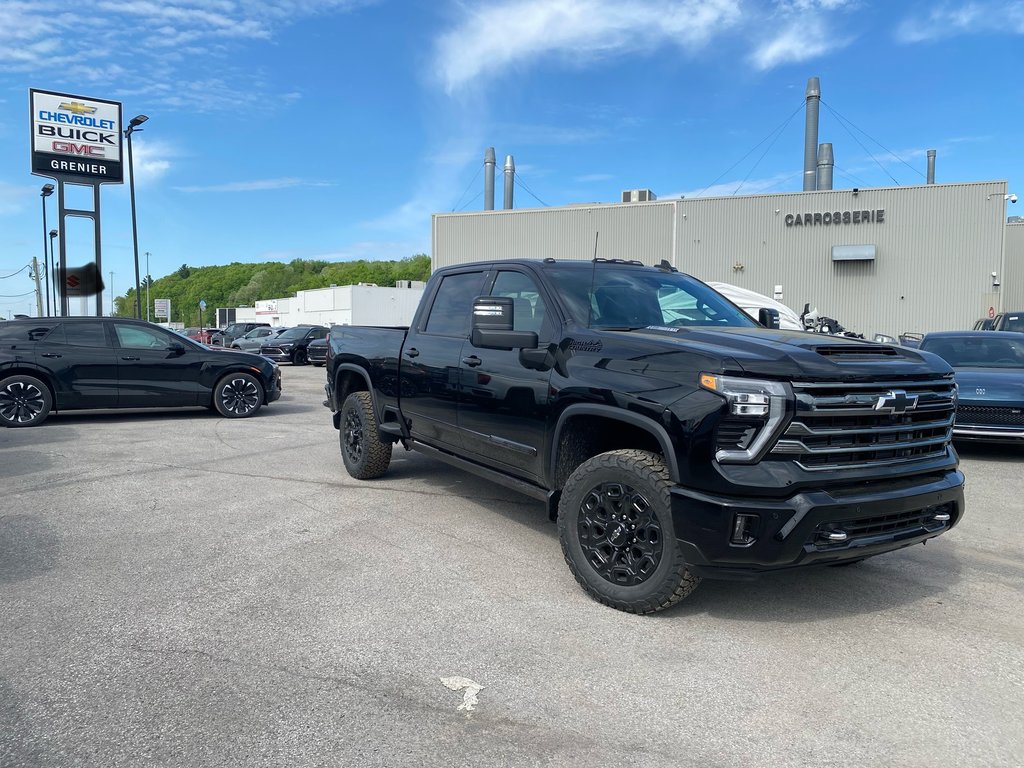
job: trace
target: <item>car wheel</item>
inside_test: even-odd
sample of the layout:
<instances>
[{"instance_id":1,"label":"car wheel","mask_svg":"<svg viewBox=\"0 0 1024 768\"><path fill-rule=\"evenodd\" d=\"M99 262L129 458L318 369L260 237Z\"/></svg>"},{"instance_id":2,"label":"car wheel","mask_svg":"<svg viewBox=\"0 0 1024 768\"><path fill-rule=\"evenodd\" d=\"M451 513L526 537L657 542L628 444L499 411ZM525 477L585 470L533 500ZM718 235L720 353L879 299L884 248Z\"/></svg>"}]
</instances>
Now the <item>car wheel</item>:
<instances>
[{"instance_id":1,"label":"car wheel","mask_svg":"<svg viewBox=\"0 0 1024 768\"><path fill-rule=\"evenodd\" d=\"M262 386L256 378L249 374L239 372L230 374L221 379L214 388L213 399L213 407L223 416L229 418L242 418L254 415L260 408L264 399L264 391Z\"/></svg>"},{"instance_id":2,"label":"car wheel","mask_svg":"<svg viewBox=\"0 0 1024 768\"><path fill-rule=\"evenodd\" d=\"M663 459L655 453L632 449L623 449L600 454L581 464L570 476L562 492L558 513L558 530L564 556L574 576L586 592L601 603L620 610L640 614L652 613L666 609L686 597L698 586L701 579L689 571L676 543L671 513L670 492L671 480Z\"/></svg>"},{"instance_id":3,"label":"car wheel","mask_svg":"<svg viewBox=\"0 0 1024 768\"><path fill-rule=\"evenodd\" d=\"M313 362L311 364L315 367L321 367L325 365L323 362L316 361L312 361Z\"/></svg>"},{"instance_id":4,"label":"car wheel","mask_svg":"<svg viewBox=\"0 0 1024 768\"><path fill-rule=\"evenodd\" d=\"M387 471L391 458L393 444L380 440L377 419L373 409L371 394L365 391L349 393L342 407L340 423L340 445L343 462L349 474L354 478L364 480L380 477Z\"/></svg>"},{"instance_id":5,"label":"car wheel","mask_svg":"<svg viewBox=\"0 0 1024 768\"><path fill-rule=\"evenodd\" d=\"M12 375L0 381L0 421L6 427L27 427L36 426L46 419L52 408L52 398L48 387L37 378L26 375Z\"/></svg>"},{"instance_id":6,"label":"car wheel","mask_svg":"<svg viewBox=\"0 0 1024 768\"><path fill-rule=\"evenodd\" d=\"M299 348L294 351L292 355L292 364L297 366L301 365L305 365L307 362L307 356L305 348Z\"/></svg>"}]
</instances>

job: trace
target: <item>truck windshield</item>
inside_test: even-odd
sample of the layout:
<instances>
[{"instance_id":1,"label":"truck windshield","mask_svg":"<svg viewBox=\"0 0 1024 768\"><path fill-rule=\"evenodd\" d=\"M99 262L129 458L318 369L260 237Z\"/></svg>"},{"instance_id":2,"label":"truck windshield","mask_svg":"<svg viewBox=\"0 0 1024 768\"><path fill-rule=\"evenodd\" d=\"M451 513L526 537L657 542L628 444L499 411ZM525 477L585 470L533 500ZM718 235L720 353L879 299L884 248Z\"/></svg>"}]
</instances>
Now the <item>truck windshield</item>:
<instances>
[{"instance_id":1,"label":"truck windshield","mask_svg":"<svg viewBox=\"0 0 1024 768\"><path fill-rule=\"evenodd\" d=\"M576 322L585 327L611 329L632 329L653 326L671 326L753 327L757 325L747 314L709 287L682 273L663 272L637 267L598 264L595 270L552 267L545 270Z\"/></svg>"}]
</instances>

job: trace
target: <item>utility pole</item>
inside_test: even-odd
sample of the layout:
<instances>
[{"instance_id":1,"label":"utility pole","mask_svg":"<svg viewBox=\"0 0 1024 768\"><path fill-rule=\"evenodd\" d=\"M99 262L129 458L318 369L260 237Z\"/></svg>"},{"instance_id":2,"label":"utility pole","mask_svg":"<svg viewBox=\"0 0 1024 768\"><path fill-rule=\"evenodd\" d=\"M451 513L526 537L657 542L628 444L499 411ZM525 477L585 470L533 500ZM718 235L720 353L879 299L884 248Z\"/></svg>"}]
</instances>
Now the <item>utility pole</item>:
<instances>
[{"instance_id":1,"label":"utility pole","mask_svg":"<svg viewBox=\"0 0 1024 768\"><path fill-rule=\"evenodd\" d=\"M109 274L110 276L111 305L110 316L114 316L115 312L115 304L114 281L114 272L111 270Z\"/></svg>"},{"instance_id":2,"label":"utility pole","mask_svg":"<svg viewBox=\"0 0 1024 768\"><path fill-rule=\"evenodd\" d=\"M36 306L37 310L37 317L43 317L43 311L42 296L37 258L33 255L32 262L32 269L35 285Z\"/></svg>"}]
</instances>

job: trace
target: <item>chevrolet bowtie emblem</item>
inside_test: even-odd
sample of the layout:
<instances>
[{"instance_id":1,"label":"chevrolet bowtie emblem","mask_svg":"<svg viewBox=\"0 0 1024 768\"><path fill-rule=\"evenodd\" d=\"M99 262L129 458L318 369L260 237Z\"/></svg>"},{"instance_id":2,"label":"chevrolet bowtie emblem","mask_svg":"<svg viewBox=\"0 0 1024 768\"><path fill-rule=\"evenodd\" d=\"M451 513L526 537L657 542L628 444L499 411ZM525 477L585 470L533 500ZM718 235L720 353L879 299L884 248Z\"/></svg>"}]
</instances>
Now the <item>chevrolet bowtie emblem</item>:
<instances>
[{"instance_id":1,"label":"chevrolet bowtie emblem","mask_svg":"<svg viewBox=\"0 0 1024 768\"><path fill-rule=\"evenodd\" d=\"M96 112L98 108L78 102L63 102L59 105L59 109L68 111L78 115L91 114Z\"/></svg>"},{"instance_id":2,"label":"chevrolet bowtie emblem","mask_svg":"<svg viewBox=\"0 0 1024 768\"><path fill-rule=\"evenodd\" d=\"M884 395L880 396L874 406L874 410L895 414L903 413L909 410L913 410L918 404L919 395L909 395L903 390L891 390Z\"/></svg>"}]
</instances>

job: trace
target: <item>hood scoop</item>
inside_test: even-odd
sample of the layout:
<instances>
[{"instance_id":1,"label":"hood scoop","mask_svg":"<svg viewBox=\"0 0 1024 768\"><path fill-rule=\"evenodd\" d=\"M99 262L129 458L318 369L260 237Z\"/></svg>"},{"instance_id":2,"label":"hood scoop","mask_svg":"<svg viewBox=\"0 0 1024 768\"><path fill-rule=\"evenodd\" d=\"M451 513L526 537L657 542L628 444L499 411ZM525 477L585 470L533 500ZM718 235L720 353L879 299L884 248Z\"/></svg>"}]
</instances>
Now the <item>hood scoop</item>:
<instances>
[{"instance_id":1,"label":"hood scoop","mask_svg":"<svg viewBox=\"0 0 1024 768\"><path fill-rule=\"evenodd\" d=\"M900 356L898 351L893 347L888 345L866 344L844 344L840 345L826 345L814 347L814 351L825 357L838 362L849 361L858 361L882 359Z\"/></svg>"}]
</instances>

